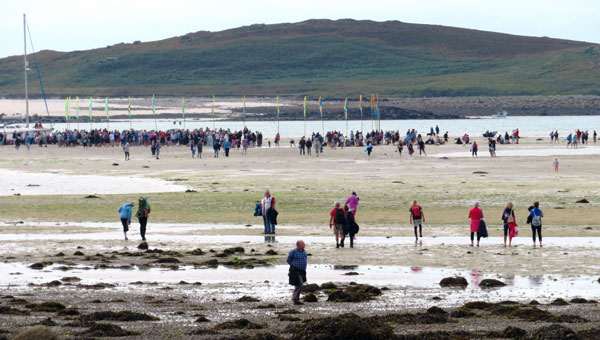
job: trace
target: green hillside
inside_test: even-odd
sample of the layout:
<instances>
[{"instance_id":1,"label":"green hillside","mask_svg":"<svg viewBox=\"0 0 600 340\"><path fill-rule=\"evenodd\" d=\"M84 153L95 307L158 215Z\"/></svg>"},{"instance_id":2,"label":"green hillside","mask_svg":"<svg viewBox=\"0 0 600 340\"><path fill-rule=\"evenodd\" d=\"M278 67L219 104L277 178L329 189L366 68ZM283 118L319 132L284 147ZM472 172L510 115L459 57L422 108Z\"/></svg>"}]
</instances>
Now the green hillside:
<instances>
[{"instance_id":1,"label":"green hillside","mask_svg":"<svg viewBox=\"0 0 600 340\"><path fill-rule=\"evenodd\" d=\"M47 95L148 95L154 93L162 95L207 95L213 93L221 95L303 95L341 97L358 93L378 92L388 96L546 95L567 94L600 94L600 46L588 43L546 38L526 37L448 27L392 22L310 20L294 24L256 25L218 32L199 32L155 42L120 44L93 50L69 52L42 51L37 54ZM0 96L22 96L22 56L0 59ZM33 96L40 93L38 86L30 86ZM35 72L30 72L30 79L35 82Z\"/></svg>"}]
</instances>

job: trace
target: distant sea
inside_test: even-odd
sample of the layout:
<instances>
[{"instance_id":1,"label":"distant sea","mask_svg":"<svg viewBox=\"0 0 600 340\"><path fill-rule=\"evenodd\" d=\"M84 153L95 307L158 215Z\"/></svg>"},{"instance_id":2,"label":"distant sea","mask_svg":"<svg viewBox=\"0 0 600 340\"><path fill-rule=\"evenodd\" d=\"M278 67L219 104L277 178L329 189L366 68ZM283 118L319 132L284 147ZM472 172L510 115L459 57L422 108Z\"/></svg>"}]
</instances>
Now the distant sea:
<instances>
[{"instance_id":1,"label":"distant sea","mask_svg":"<svg viewBox=\"0 0 600 340\"><path fill-rule=\"evenodd\" d=\"M380 124L382 130L398 130L402 133L413 128L423 134L430 133L430 128L438 126L441 134L447 131L452 136L461 136L465 133L475 137L480 137L488 130L504 134L518 128L522 137L548 137L550 131L558 130L560 136L565 137L576 129L587 130L592 134L593 130L600 132L600 116L517 116L513 117L495 119L491 118L423 120L370 120L357 120L341 121L337 120L315 121L279 121L279 131L282 138L297 138L303 135L306 127L306 133L336 130L346 134L346 129L354 131L362 130L366 133ZM117 120L109 122L108 127L112 130L116 129L123 130L130 128L152 130L157 125L160 130L180 128L184 127L182 119L173 120L157 119L156 124L154 119L133 119L130 124L129 120ZM210 128L219 128L235 130L241 130L244 126L244 122L239 121L186 120L185 129ZM278 130L278 121L246 121L245 125L252 131L262 131L264 138L273 138ZM90 129L90 123L84 117L78 126L82 129ZM99 123L93 122L92 128L107 128L107 122ZM67 127L67 123L57 123L52 126L58 130L63 130ZM71 129L77 129L77 122L72 119L69 125Z\"/></svg>"}]
</instances>

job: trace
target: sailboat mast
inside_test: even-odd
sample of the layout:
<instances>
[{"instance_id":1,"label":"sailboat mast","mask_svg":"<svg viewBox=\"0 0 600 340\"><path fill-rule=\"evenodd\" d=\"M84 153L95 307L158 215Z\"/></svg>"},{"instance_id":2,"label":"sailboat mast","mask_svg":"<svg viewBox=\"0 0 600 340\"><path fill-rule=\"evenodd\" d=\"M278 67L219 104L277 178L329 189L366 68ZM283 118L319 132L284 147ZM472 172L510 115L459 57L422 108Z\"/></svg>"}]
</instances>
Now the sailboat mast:
<instances>
[{"instance_id":1,"label":"sailboat mast","mask_svg":"<svg viewBox=\"0 0 600 340\"><path fill-rule=\"evenodd\" d=\"M27 68L28 64L27 60L26 37L26 16L27 15L23 14L24 32L24 77L25 91L26 113L26 127L29 128L29 114L28 95L27 74Z\"/></svg>"}]
</instances>

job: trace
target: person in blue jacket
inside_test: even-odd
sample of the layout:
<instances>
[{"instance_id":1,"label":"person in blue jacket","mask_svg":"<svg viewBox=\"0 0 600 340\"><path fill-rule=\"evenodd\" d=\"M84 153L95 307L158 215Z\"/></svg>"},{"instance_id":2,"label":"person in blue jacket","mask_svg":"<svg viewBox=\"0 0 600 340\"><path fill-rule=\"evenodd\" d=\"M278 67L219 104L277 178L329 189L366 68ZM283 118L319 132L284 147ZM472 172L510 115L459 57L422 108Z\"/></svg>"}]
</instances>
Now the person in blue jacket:
<instances>
[{"instance_id":1,"label":"person in blue jacket","mask_svg":"<svg viewBox=\"0 0 600 340\"><path fill-rule=\"evenodd\" d=\"M129 232L129 226L131 222L132 211L134 203L130 202L131 203L126 203L121 206L118 210L120 214L120 218L123 228L123 229L125 240L128 240L127 235L128 230Z\"/></svg>"}]
</instances>

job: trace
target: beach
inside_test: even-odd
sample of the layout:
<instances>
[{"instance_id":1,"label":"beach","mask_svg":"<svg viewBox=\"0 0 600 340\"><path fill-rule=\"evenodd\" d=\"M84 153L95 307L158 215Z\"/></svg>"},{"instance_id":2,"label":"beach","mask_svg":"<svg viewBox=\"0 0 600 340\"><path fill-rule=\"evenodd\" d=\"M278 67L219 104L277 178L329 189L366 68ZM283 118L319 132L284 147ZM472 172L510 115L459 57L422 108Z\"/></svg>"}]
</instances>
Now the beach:
<instances>
[{"instance_id":1,"label":"beach","mask_svg":"<svg viewBox=\"0 0 600 340\"><path fill-rule=\"evenodd\" d=\"M281 147L250 148L246 157L233 148L229 158L215 158L206 147L201 159L192 159L189 147L162 147L160 160L151 158L149 147L131 147L131 160L125 161L120 147L68 148L31 146L31 150L0 146L0 172L4 182L0 194L0 231L1 311L11 308L24 313L0 313L1 328L10 336L49 317L58 325L50 327L60 334L80 334L100 323L108 322L133 333L123 339L221 339L269 338L318 339L298 335L288 329L301 329L310 320L350 313L358 315L355 324L372 323L374 329L385 333L387 327L369 319L374 316L390 319L393 332L402 339L425 338L425 330L432 339L512 338L503 334L508 326L517 327L533 337L541 329L557 323L587 340L585 330L598 323L597 303L577 303L568 301L598 300L598 272L600 225L597 221L600 146L586 144L575 150L534 137L521 139L520 144L497 145L497 157L490 159L485 140L479 137L479 158L472 158L468 145L426 145L427 156L408 156L406 147L401 157L394 146L376 146L370 159L362 147L327 149L320 156L302 156L283 139ZM337 288L318 288L315 292L318 302L292 307L285 259L297 239L305 239L309 255L308 284L333 282ZM356 219L360 229L354 248L337 248L327 221L334 201L344 201L354 190L360 198ZM137 248L140 243L137 220L133 218L128 242L123 239L117 208L126 202L137 202L140 196L147 197L152 207L147 234L149 250ZM254 206L267 188L276 197L279 214L276 235L263 235L262 219L253 216ZM470 247L468 210L479 201L491 235L477 247ZM530 226L526 224L527 208L538 200L544 213L544 248L532 247ZM511 248L503 248L501 214L508 201L513 202L520 231ZM353 282L379 288L356 302L327 302L334 290L350 291ZM422 206L426 217L422 242L415 243L408 209L414 199ZM93 314L102 311L130 311L149 315L161 320L102 319ZM465 277L467 286L448 288L439 286L443 277ZM53 301L65 305L53 311L41 311L32 305ZM480 287L483 279L500 280L505 286L494 288ZM464 303L481 300L491 304L478 309ZM251 321L238 327L223 323L242 319ZM555 174L552 163L558 157L561 169ZM544 317L525 317L523 313L538 313ZM40 269L29 268L33 264L42 264ZM542 305L529 305L533 299Z\"/></svg>"}]
</instances>

